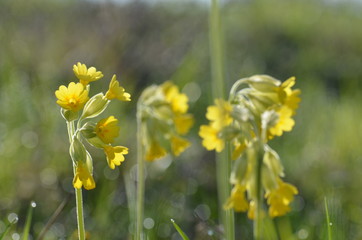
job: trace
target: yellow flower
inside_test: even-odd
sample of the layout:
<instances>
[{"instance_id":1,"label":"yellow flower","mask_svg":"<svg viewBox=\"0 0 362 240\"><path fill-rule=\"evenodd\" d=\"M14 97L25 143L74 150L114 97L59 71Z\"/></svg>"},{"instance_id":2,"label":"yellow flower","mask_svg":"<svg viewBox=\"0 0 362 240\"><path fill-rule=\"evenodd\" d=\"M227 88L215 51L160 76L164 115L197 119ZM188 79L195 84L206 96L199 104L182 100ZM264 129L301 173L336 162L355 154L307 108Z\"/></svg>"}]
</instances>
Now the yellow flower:
<instances>
[{"instance_id":1,"label":"yellow flower","mask_svg":"<svg viewBox=\"0 0 362 240\"><path fill-rule=\"evenodd\" d=\"M165 82L165 83L161 85L161 87L165 96L166 101L170 103L173 112L178 113L186 113L188 109L188 97L184 94L179 92L179 91L178 87L170 82Z\"/></svg>"},{"instance_id":2,"label":"yellow flower","mask_svg":"<svg viewBox=\"0 0 362 240\"><path fill-rule=\"evenodd\" d=\"M293 201L294 197L294 195L298 194L298 191L296 187L288 183L283 182L282 180L278 179L278 187L274 190L271 191L266 194L267 199L267 203L270 205L269 210L269 214L271 217L275 217L284 215L291 210L289 204Z\"/></svg>"},{"instance_id":3,"label":"yellow flower","mask_svg":"<svg viewBox=\"0 0 362 240\"><path fill-rule=\"evenodd\" d=\"M96 126L95 131L98 137L106 144L113 143L114 139L114 138L118 137L120 128L117 124L118 124L118 120L113 116L110 116L110 117L103 119L98 122Z\"/></svg>"},{"instance_id":4,"label":"yellow flower","mask_svg":"<svg viewBox=\"0 0 362 240\"><path fill-rule=\"evenodd\" d=\"M87 90L85 90L82 84L78 83L71 82L70 84L69 82L68 89L65 85L60 86L58 90L54 92L57 98L58 98L57 103L59 105L63 108L67 110L72 110L70 111L76 112L83 108L84 105L89 99Z\"/></svg>"},{"instance_id":5,"label":"yellow flower","mask_svg":"<svg viewBox=\"0 0 362 240\"><path fill-rule=\"evenodd\" d=\"M289 108L285 106L281 106L277 111L278 117L279 117L275 125L269 128L269 138L271 138L273 136L281 136L283 132L287 131L291 131L295 123L293 119L292 118L293 111Z\"/></svg>"},{"instance_id":6,"label":"yellow flower","mask_svg":"<svg viewBox=\"0 0 362 240\"><path fill-rule=\"evenodd\" d=\"M302 92L298 89L293 90L291 89L295 84L295 77L291 77L285 81L279 86L278 91L279 97L284 105L288 107L293 111L293 116L295 113L295 111L298 107L298 105L301 100L299 96L301 93Z\"/></svg>"},{"instance_id":7,"label":"yellow flower","mask_svg":"<svg viewBox=\"0 0 362 240\"><path fill-rule=\"evenodd\" d=\"M103 76L102 72L96 70L96 68L94 67L87 68L87 66L78 62L77 65L73 65L73 71L76 76L84 86L88 85L90 81L91 82L98 80L103 77Z\"/></svg>"},{"instance_id":8,"label":"yellow flower","mask_svg":"<svg viewBox=\"0 0 362 240\"><path fill-rule=\"evenodd\" d=\"M87 165L81 161L78 161L77 163L75 177L74 175L73 184L74 188L80 189L83 186L86 190L90 190L95 188L96 187L95 182L92 175L87 167Z\"/></svg>"},{"instance_id":9,"label":"yellow flower","mask_svg":"<svg viewBox=\"0 0 362 240\"><path fill-rule=\"evenodd\" d=\"M232 154L231 159L234 160L235 160L240 157L242 153L243 153L247 146L246 146L245 142L240 143L238 142L235 143L235 148Z\"/></svg>"},{"instance_id":10,"label":"yellow flower","mask_svg":"<svg viewBox=\"0 0 362 240\"><path fill-rule=\"evenodd\" d=\"M223 139L221 139L218 137L219 131L212 126L207 125L203 125L200 127L199 136L203 138L202 145L209 151L214 149L218 152L221 152L224 148L225 144Z\"/></svg>"},{"instance_id":11,"label":"yellow flower","mask_svg":"<svg viewBox=\"0 0 362 240\"><path fill-rule=\"evenodd\" d=\"M224 206L225 209L229 209L233 208L236 212L245 212L248 208L249 205L248 202L245 197L245 193L246 189L245 186L244 186L240 184L236 184L232 190L231 195Z\"/></svg>"},{"instance_id":12,"label":"yellow flower","mask_svg":"<svg viewBox=\"0 0 362 240\"><path fill-rule=\"evenodd\" d=\"M160 146L156 141L152 141L150 145L147 150L145 157L146 160L149 161L154 161L156 159L164 157L167 153L165 149Z\"/></svg>"},{"instance_id":13,"label":"yellow flower","mask_svg":"<svg viewBox=\"0 0 362 240\"><path fill-rule=\"evenodd\" d=\"M171 146L172 152L173 152L175 156L179 156L184 150L190 146L190 142L182 138L176 136L172 136L171 139Z\"/></svg>"},{"instance_id":14,"label":"yellow flower","mask_svg":"<svg viewBox=\"0 0 362 240\"><path fill-rule=\"evenodd\" d=\"M222 99L215 99L215 105L211 106L208 107L206 116L206 118L213 122L211 124L215 129L220 130L224 127L229 125L231 124L233 119L232 119L231 115L232 107L230 103Z\"/></svg>"},{"instance_id":15,"label":"yellow flower","mask_svg":"<svg viewBox=\"0 0 362 240\"><path fill-rule=\"evenodd\" d=\"M109 89L106 94L105 97L110 100L113 99L117 99L123 101L131 101L130 97L132 96L129 93L125 92L125 89L119 85L119 80L118 82L115 75L114 74L109 85Z\"/></svg>"},{"instance_id":16,"label":"yellow flower","mask_svg":"<svg viewBox=\"0 0 362 240\"><path fill-rule=\"evenodd\" d=\"M111 169L115 169L115 166L117 166L121 165L121 161L122 163L125 159L123 155L128 154L128 148L121 146L119 146L113 147L109 145L104 147L104 151L106 155L108 164Z\"/></svg>"},{"instance_id":17,"label":"yellow flower","mask_svg":"<svg viewBox=\"0 0 362 240\"><path fill-rule=\"evenodd\" d=\"M255 208L255 204L254 200L251 200L249 205L248 218L251 219L255 219L255 213L256 209Z\"/></svg>"},{"instance_id":18,"label":"yellow flower","mask_svg":"<svg viewBox=\"0 0 362 240\"><path fill-rule=\"evenodd\" d=\"M176 132L182 135L186 134L192 126L194 123L194 119L192 115L190 114L177 114L174 118L174 125L175 123Z\"/></svg>"}]
</instances>

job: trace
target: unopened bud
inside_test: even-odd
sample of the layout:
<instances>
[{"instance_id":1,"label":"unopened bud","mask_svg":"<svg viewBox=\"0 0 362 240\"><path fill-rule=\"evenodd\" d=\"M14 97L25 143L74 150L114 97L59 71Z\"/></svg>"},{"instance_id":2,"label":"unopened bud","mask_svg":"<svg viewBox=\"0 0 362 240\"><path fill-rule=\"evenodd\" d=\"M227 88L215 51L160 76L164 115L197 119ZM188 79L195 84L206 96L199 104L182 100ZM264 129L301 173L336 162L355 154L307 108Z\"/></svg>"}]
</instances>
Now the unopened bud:
<instances>
[{"instance_id":1,"label":"unopened bud","mask_svg":"<svg viewBox=\"0 0 362 240\"><path fill-rule=\"evenodd\" d=\"M281 83L280 81L270 76L266 75L255 75L253 76L248 78L247 83L254 89L263 92L275 92L275 90Z\"/></svg>"},{"instance_id":2,"label":"unopened bud","mask_svg":"<svg viewBox=\"0 0 362 240\"><path fill-rule=\"evenodd\" d=\"M89 118L93 118L97 116L103 112L106 108L108 106L109 100L104 97L103 93L99 93L91 98L86 104L84 107L83 113L81 117L81 119Z\"/></svg>"},{"instance_id":3,"label":"unopened bud","mask_svg":"<svg viewBox=\"0 0 362 240\"><path fill-rule=\"evenodd\" d=\"M81 142L77 137L74 137L70 147L70 155L73 161L74 162L76 163L80 161L85 162L87 157L86 150L84 146Z\"/></svg>"}]
</instances>

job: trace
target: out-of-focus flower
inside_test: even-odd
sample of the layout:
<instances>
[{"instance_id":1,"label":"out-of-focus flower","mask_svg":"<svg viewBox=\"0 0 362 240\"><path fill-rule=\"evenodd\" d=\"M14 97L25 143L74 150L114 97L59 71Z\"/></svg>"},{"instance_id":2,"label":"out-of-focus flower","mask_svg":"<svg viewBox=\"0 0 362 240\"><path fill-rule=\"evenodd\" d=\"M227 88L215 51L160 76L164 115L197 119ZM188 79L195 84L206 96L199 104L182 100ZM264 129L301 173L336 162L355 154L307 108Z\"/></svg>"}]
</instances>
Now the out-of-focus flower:
<instances>
[{"instance_id":1,"label":"out-of-focus flower","mask_svg":"<svg viewBox=\"0 0 362 240\"><path fill-rule=\"evenodd\" d=\"M229 198L224 206L225 209L229 209L233 208L236 212L244 212L248 210L248 206L249 206L248 202L246 199L245 195L246 189L243 185L239 184L236 184L232 190L231 194Z\"/></svg>"},{"instance_id":2,"label":"out-of-focus flower","mask_svg":"<svg viewBox=\"0 0 362 240\"><path fill-rule=\"evenodd\" d=\"M179 90L177 86L172 83L168 81L161 85L161 87L165 96L166 101L170 104L173 112L178 113L186 113L188 109L188 97L184 94L179 92Z\"/></svg>"},{"instance_id":3,"label":"out-of-focus flower","mask_svg":"<svg viewBox=\"0 0 362 240\"><path fill-rule=\"evenodd\" d=\"M59 87L59 88L55 93L56 96L58 100L57 99L57 104L63 108L64 109L76 112L82 109L84 105L89 99L87 90L85 90L82 84L78 83L71 82L67 87L63 85Z\"/></svg>"},{"instance_id":4,"label":"out-of-focus flower","mask_svg":"<svg viewBox=\"0 0 362 240\"><path fill-rule=\"evenodd\" d=\"M216 129L220 130L224 127L228 126L232 123L233 119L231 116L232 107L230 103L221 99L216 99L215 101L215 105L209 107L208 106L206 115L207 119L211 121L211 125Z\"/></svg>"},{"instance_id":5,"label":"out-of-focus flower","mask_svg":"<svg viewBox=\"0 0 362 240\"><path fill-rule=\"evenodd\" d=\"M176 136L171 136L171 147L172 151L175 156L179 156L184 150L190 146L190 142L186 140L183 138L179 137L175 135Z\"/></svg>"},{"instance_id":6,"label":"out-of-focus flower","mask_svg":"<svg viewBox=\"0 0 362 240\"><path fill-rule=\"evenodd\" d=\"M269 210L269 215L272 217L276 217L284 215L291 210L289 204L293 201L294 197L294 195L298 194L298 191L296 187L288 183L283 182L281 179L278 179L278 187L274 190L266 193L267 203L270 205Z\"/></svg>"},{"instance_id":7,"label":"out-of-focus flower","mask_svg":"<svg viewBox=\"0 0 362 240\"><path fill-rule=\"evenodd\" d=\"M206 149L210 151L215 149L217 152L221 152L224 148L225 145L224 140L218 137L219 133L219 131L215 128L212 126L206 125L202 125L200 128L199 134L203 139L202 144Z\"/></svg>"},{"instance_id":8,"label":"out-of-focus flower","mask_svg":"<svg viewBox=\"0 0 362 240\"><path fill-rule=\"evenodd\" d=\"M116 78L116 74L115 76L114 74L109 85L109 89L106 94L105 97L110 100L113 99L117 99L123 101L131 101L131 96L129 93L125 92L125 90L122 86L121 87L119 82Z\"/></svg>"},{"instance_id":9,"label":"out-of-focus flower","mask_svg":"<svg viewBox=\"0 0 362 240\"><path fill-rule=\"evenodd\" d=\"M145 158L147 161L153 161L156 159L158 159L163 157L167 155L167 151L162 147L155 141L152 141L151 144L148 145L146 149L146 153Z\"/></svg>"},{"instance_id":10,"label":"out-of-focus flower","mask_svg":"<svg viewBox=\"0 0 362 240\"><path fill-rule=\"evenodd\" d=\"M269 147L268 141L277 136L281 136L285 132L291 131L295 123L293 117L300 101L300 89L291 89L295 84L295 77L290 78L283 82L267 75L256 75L248 78L240 79L232 86L229 100L216 99L215 104L207 109L206 118L210 121L208 125L201 125L199 133L202 139L202 145L208 150L215 150L219 152L224 150L227 142L230 142L231 149L229 155L231 159L236 160L231 174L230 181L234 186L230 196L225 205L227 209L232 208L236 211L248 211L248 217L254 219L256 211L256 206L261 206L259 196L266 194L270 217L282 216L290 210L289 204L298 190L294 186L282 182L280 178L284 176L283 167L277 153Z\"/></svg>"},{"instance_id":11,"label":"out-of-focus flower","mask_svg":"<svg viewBox=\"0 0 362 240\"><path fill-rule=\"evenodd\" d=\"M106 118L99 121L96 126L95 129L95 131L98 137L106 144L113 143L115 138L118 137L120 128L118 125L118 121L114 116L110 116Z\"/></svg>"},{"instance_id":12,"label":"out-of-focus flower","mask_svg":"<svg viewBox=\"0 0 362 240\"><path fill-rule=\"evenodd\" d=\"M166 82L159 86L154 85L149 87L144 90L139 100L138 109L138 115L142 121L141 128L140 130L142 133L145 158L148 161L152 161L165 156L169 153L178 156L190 146L190 142L180 136L187 134L194 122L193 116L187 113L188 105L188 99L186 95L180 92L177 86L170 82Z\"/></svg>"},{"instance_id":13,"label":"out-of-focus flower","mask_svg":"<svg viewBox=\"0 0 362 240\"><path fill-rule=\"evenodd\" d=\"M87 166L88 165L82 162L83 161L78 161L75 172L75 175L73 180L73 184L74 188L80 189L82 186L87 190L95 189L96 185L92 175Z\"/></svg>"},{"instance_id":14,"label":"out-of-focus flower","mask_svg":"<svg viewBox=\"0 0 362 240\"><path fill-rule=\"evenodd\" d=\"M102 72L96 70L96 68L94 67L87 68L87 66L78 62L77 64L73 66L73 71L76 77L79 79L80 83L84 85L85 86L89 84L91 82L101 79L103 76Z\"/></svg>"},{"instance_id":15,"label":"out-of-focus flower","mask_svg":"<svg viewBox=\"0 0 362 240\"><path fill-rule=\"evenodd\" d=\"M108 164L111 169L115 169L115 166L120 166L123 161L125 160L124 155L128 154L128 148L122 146L118 146L114 147L109 145L105 146L104 147L104 151L106 155L107 161Z\"/></svg>"}]
</instances>

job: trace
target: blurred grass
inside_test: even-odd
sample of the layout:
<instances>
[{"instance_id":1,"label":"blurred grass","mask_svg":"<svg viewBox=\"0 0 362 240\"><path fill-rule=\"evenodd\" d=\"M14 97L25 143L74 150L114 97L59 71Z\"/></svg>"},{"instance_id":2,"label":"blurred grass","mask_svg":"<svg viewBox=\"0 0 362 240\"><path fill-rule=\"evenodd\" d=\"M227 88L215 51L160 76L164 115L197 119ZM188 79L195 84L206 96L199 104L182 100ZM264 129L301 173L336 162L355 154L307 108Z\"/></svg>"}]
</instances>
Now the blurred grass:
<instances>
[{"instance_id":1,"label":"blurred grass","mask_svg":"<svg viewBox=\"0 0 362 240\"><path fill-rule=\"evenodd\" d=\"M216 236L219 232L216 191L214 155L202 149L198 135L198 125L205 122L206 107L211 100L208 42L207 5L176 2L149 4L138 1L122 5L107 2L26 0L2 0L0 5L0 107L3 113L0 117L0 233L5 230L7 216L15 211L19 217L19 223L11 229L11 234L22 231L29 202L34 200L38 206L34 212L30 235L37 236L55 210L72 190L72 177L65 126L55 102L54 92L59 86L73 80L72 65L78 61L94 66L103 71L105 79L94 84L94 91L106 87L113 73L120 77L122 85L132 94L133 102L126 105L113 102L110 111L118 112L121 124L121 135L117 142L130 148L127 160L118 170L109 171L102 152L94 151L97 188L85 193L86 225L92 239L128 239L133 225L130 221L124 176L130 185L135 184L135 102L145 86L173 79L190 97L190 109L197 117L191 138L193 146L176 160L165 159L149 167L146 195L145 217L154 220L147 230L150 239L180 239L168 219L173 218L191 239L208 239L210 232ZM239 78L265 72L283 80L293 75L297 77L297 87L302 90L302 102L297 114L295 130L272 143L279 153L285 165L287 180L298 187L300 194L293 206L294 211L286 217L274 220L277 226L287 226L296 239L327 239L325 228L324 197L328 199L333 235L337 239L362 239L362 214L360 185L362 162L362 149L360 145L362 111L361 106L362 53L361 4L350 2L261 0L257 1L227 1L221 10L224 30L226 83L227 89ZM68 239L76 229L75 211L72 198L44 239ZM248 239L251 235L251 222L242 214L237 214L236 235Z\"/></svg>"}]
</instances>

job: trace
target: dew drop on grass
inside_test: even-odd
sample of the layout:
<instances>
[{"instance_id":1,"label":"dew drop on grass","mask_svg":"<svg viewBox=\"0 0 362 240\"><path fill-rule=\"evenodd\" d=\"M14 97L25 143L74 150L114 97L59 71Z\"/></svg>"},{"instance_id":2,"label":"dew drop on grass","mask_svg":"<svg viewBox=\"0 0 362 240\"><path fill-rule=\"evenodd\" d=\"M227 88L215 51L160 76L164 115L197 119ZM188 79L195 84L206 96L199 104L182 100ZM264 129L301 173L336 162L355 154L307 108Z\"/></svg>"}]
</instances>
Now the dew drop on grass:
<instances>
[{"instance_id":1,"label":"dew drop on grass","mask_svg":"<svg viewBox=\"0 0 362 240\"><path fill-rule=\"evenodd\" d=\"M329 224L331 227L333 225L331 221Z\"/></svg>"},{"instance_id":2,"label":"dew drop on grass","mask_svg":"<svg viewBox=\"0 0 362 240\"><path fill-rule=\"evenodd\" d=\"M10 213L8 216L8 221L11 223L16 223L18 220L18 215L15 213Z\"/></svg>"},{"instance_id":3,"label":"dew drop on grass","mask_svg":"<svg viewBox=\"0 0 362 240\"><path fill-rule=\"evenodd\" d=\"M31 201L31 204L30 202L31 207L35 208L37 205L35 201Z\"/></svg>"}]
</instances>

